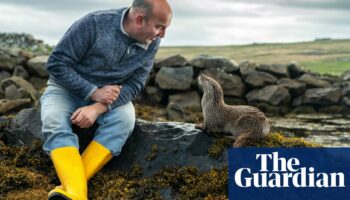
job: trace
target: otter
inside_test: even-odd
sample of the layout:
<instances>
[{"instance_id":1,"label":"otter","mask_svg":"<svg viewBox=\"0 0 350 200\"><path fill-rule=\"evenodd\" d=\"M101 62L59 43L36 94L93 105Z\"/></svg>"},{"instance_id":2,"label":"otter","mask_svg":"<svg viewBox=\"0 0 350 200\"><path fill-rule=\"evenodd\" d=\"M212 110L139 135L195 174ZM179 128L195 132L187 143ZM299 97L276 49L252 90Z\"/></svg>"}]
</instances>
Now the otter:
<instances>
[{"instance_id":1,"label":"otter","mask_svg":"<svg viewBox=\"0 0 350 200\"><path fill-rule=\"evenodd\" d=\"M257 108L250 106L239 105L235 106L225 104L223 97L223 90L219 83L212 78L208 77L203 74L199 76L199 84L202 88L204 92L201 103L204 117L204 124L197 124L196 128L212 133L227 133L232 135L235 140L232 147L239 147L246 146L249 142L261 140L263 138L270 132L270 124L268 119L262 111Z\"/></svg>"}]
</instances>

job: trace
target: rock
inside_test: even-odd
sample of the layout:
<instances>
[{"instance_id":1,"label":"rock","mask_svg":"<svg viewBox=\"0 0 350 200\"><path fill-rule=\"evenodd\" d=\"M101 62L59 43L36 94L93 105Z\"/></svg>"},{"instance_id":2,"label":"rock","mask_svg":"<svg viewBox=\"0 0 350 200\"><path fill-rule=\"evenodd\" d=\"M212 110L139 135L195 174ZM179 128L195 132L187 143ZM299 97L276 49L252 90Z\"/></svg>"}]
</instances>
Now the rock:
<instances>
[{"instance_id":1,"label":"rock","mask_svg":"<svg viewBox=\"0 0 350 200\"><path fill-rule=\"evenodd\" d=\"M160 69L162 67L182 67L186 65L187 63L187 59L182 56L178 54L177 54L155 62L154 67L156 69Z\"/></svg>"},{"instance_id":2,"label":"rock","mask_svg":"<svg viewBox=\"0 0 350 200\"><path fill-rule=\"evenodd\" d=\"M257 67L255 62L249 61L242 61L239 65L240 74L244 77L248 75L250 73L256 70Z\"/></svg>"},{"instance_id":3,"label":"rock","mask_svg":"<svg viewBox=\"0 0 350 200\"><path fill-rule=\"evenodd\" d=\"M46 68L46 64L49 57L48 55L44 55L42 56L38 56L33 58L28 61L28 67L29 71L35 75L39 76L40 77L47 78L49 75Z\"/></svg>"},{"instance_id":4,"label":"rock","mask_svg":"<svg viewBox=\"0 0 350 200\"><path fill-rule=\"evenodd\" d=\"M245 81L248 84L252 87L254 88L263 87L267 85L273 84L276 83L277 79L277 78L272 75L265 72L256 71L252 71L246 76Z\"/></svg>"},{"instance_id":5,"label":"rock","mask_svg":"<svg viewBox=\"0 0 350 200\"><path fill-rule=\"evenodd\" d=\"M166 109L167 115L167 119L172 120L179 121L184 119L186 114L186 113L183 107L180 105L174 102L170 102L167 106Z\"/></svg>"},{"instance_id":6,"label":"rock","mask_svg":"<svg viewBox=\"0 0 350 200\"><path fill-rule=\"evenodd\" d=\"M35 101L38 100L39 96L39 94L33 86L27 81L20 77L16 76L11 76L13 77L4 80L0 83L0 87L4 92L6 89L6 88L12 85L14 85L20 90L25 90L21 92L24 92L25 94L29 94L31 99Z\"/></svg>"},{"instance_id":7,"label":"rock","mask_svg":"<svg viewBox=\"0 0 350 200\"><path fill-rule=\"evenodd\" d=\"M224 153L216 158L208 156L208 150L214 143L216 138L204 133L199 130L194 128L194 124L170 122L149 122L141 120L137 120L135 128L132 134L124 146L120 155L111 160L106 167L106 169L116 169L129 171L131 166L138 164L142 167L144 176L148 176L160 171L163 167L174 167L191 166L196 167L200 170L205 171L209 170L215 167L219 168L223 166L227 165L227 154ZM9 145L31 145L34 140L38 138L42 138L41 128L40 113L34 109L27 109L20 112L6 130L5 135ZM83 136L88 141L82 142L81 152L91 138L91 134L98 128L95 126L89 129L79 129L73 128L78 134L81 141Z\"/></svg>"},{"instance_id":8,"label":"rock","mask_svg":"<svg viewBox=\"0 0 350 200\"><path fill-rule=\"evenodd\" d=\"M220 57L211 56L203 55L199 55L191 60L190 63L193 67L194 67L202 69L217 68L221 69L226 72L231 73L238 70L238 64L234 61L226 58Z\"/></svg>"},{"instance_id":9,"label":"rock","mask_svg":"<svg viewBox=\"0 0 350 200\"><path fill-rule=\"evenodd\" d=\"M317 88L321 88L330 87L331 85L328 81L322 80L321 79L316 77L309 74L305 74L303 75L298 79L301 81L305 83L310 87Z\"/></svg>"},{"instance_id":10,"label":"rock","mask_svg":"<svg viewBox=\"0 0 350 200\"><path fill-rule=\"evenodd\" d=\"M192 81L194 72L193 71L193 67L186 67L176 68L166 67L162 67L158 73L157 73L155 81L159 86L162 89L169 89L186 90L190 88Z\"/></svg>"},{"instance_id":11,"label":"rock","mask_svg":"<svg viewBox=\"0 0 350 200\"><path fill-rule=\"evenodd\" d=\"M292 111L292 113L299 114L307 114L316 113L316 110L311 106L299 106L295 108Z\"/></svg>"},{"instance_id":12,"label":"rock","mask_svg":"<svg viewBox=\"0 0 350 200\"><path fill-rule=\"evenodd\" d=\"M41 90L47 86L47 83L48 79L36 77L35 78L34 76L30 78L29 81L33 86L35 89L40 90Z\"/></svg>"},{"instance_id":13,"label":"rock","mask_svg":"<svg viewBox=\"0 0 350 200\"><path fill-rule=\"evenodd\" d=\"M31 104L31 100L27 98L28 99L18 99L12 100L4 99L0 99L0 114L5 114L18 109L22 108Z\"/></svg>"},{"instance_id":14,"label":"rock","mask_svg":"<svg viewBox=\"0 0 350 200\"><path fill-rule=\"evenodd\" d=\"M244 105L248 104L244 101L244 99L239 98L230 96L224 96L224 102L229 105Z\"/></svg>"},{"instance_id":15,"label":"rock","mask_svg":"<svg viewBox=\"0 0 350 200\"><path fill-rule=\"evenodd\" d=\"M333 87L340 88L342 91L342 95L345 96L350 96L350 81L346 81L342 82L338 82L333 84Z\"/></svg>"},{"instance_id":16,"label":"rock","mask_svg":"<svg viewBox=\"0 0 350 200\"><path fill-rule=\"evenodd\" d=\"M319 109L319 112L322 113L328 114L332 114L336 113L339 114L343 112L343 107L339 105L330 105L332 106L323 107Z\"/></svg>"},{"instance_id":17,"label":"rock","mask_svg":"<svg viewBox=\"0 0 350 200\"><path fill-rule=\"evenodd\" d=\"M274 106L267 103L254 103L252 105L260 109L262 112L273 115L283 115L288 113L288 111L289 111L287 106Z\"/></svg>"},{"instance_id":18,"label":"rock","mask_svg":"<svg viewBox=\"0 0 350 200\"><path fill-rule=\"evenodd\" d=\"M3 80L8 78L12 76L11 75L9 72L5 71L0 71L0 82L3 81Z\"/></svg>"},{"instance_id":19,"label":"rock","mask_svg":"<svg viewBox=\"0 0 350 200\"><path fill-rule=\"evenodd\" d=\"M150 102L160 103L160 102L162 99L164 95L162 91L162 90L157 87L151 86L146 86L145 90L147 95L147 100L152 101Z\"/></svg>"},{"instance_id":20,"label":"rock","mask_svg":"<svg viewBox=\"0 0 350 200\"><path fill-rule=\"evenodd\" d=\"M40 112L35 109L31 108L27 109L25 109L21 110L11 122L9 126L5 129L6 139L8 144L15 145L29 145L33 143L36 139L39 139L44 140L41 130L42 126L40 118Z\"/></svg>"},{"instance_id":21,"label":"rock","mask_svg":"<svg viewBox=\"0 0 350 200\"><path fill-rule=\"evenodd\" d=\"M196 91L190 91L188 92L180 93L172 95L169 96L169 103L175 103L179 105L183 108L185 109L189 109L197 111L200 111L201 109L201 104L200 106L201 99L199 95Z\"/></svg>"},{"instance_id":22,"label":"rock","mask_svg":"<svg viewBox=\"0 0 350 200\"><path fill-rule=\"evenodd\" d=\"M342 92L339 88L335 88L329 87L331 88L318 88L310 89L306 90L303 96L302 97L302 103L305 104L321 106L325 106L337 104L342 96Z\"/></svg>"},{"instance_id":23,"label":"rock","mask_svg":"<svg viewBox=\"0 0 350 200\"><path fill-rule=\"evenodd\" d=\"M340 77L344 80L346 81L350 81L350 70L346 70L348 71L343 72Z\"/></svg>"},{"instance_id":24,"label":"rock","mask_svg":"<svg viewBox=\"0 0 350 200\"><path fill-rule=\"evenodd\" d=\"M17 99L26 98L30 98L30 95L23 90L22 88L22 91L20 87L19 90L15 85L11 85L5 89L5 98L10 100Z\"/></svg>"},{"instance_id":25,"label":"rock","mask_svg":"<svg viewBox=\"0 0 350 200\"><path fill-rule=\"evenodd\" d=\"M350 106L350 97L347 97L345 96L342 101L344 105L348 106L349 108Z\"/></svg>"},{"instance_id":26,"label":"rock","mask_svg":"<svg viewBox=\"0 0 350 200\"><path fill-rule=\"evenodd\" d=\"M306 88L306 84L302 82L295 80L287 78L282 78L277 81L277 83L278 85L285 88L289 90L289 91L292 96L292 97L296 97L301 95L305 92Z\"/></svg>"},{"instance_id":27,"label":"rock","mask_svg":"<svg viewBox=\"0 0 350 200\"><path fill-rule=\"evenodd\" d=\"M27 71L23 66L19 65L14 68L13 76L17 76L21 77L26 80L30 79L29 78L29 75Z\"/></svg>"},{"instance_id":28,"label":"rock","mask_svg":"<svg viewBox=\"0 0 350 200\"><path fill-rule=\"evenodd\" d=\"M293 61L292 62L288 64L288 70L290 75L290 79L291 78L293 79L298 78L305 73L304 70L297 62Z\"/></svg>"},{"instance_id":29,"label":"rock","mask_svg":"<svg viewBox=\"0 0 350 200\"><path fill-rule=\"evenodd\" d=\"M20 56L19 57L19 53L20 49L14 48L7 49L3 48L0 48L0 70L4 70L12 72L16 65L17 65L23 62L24 60L24 58Z\"/></svg>"},{"instance_id":30,"label":"rock","mask_svg":"<svg viewBox=\"0 0 350 200\"><path fill-rule=\"evenodd\" d=\"M257 70L269 73L278 78L286 77L290 77L288 67L287 65L279 64L265 65L267 64L260 64L257 68Z\"/></svg>"},{"instance_id":31,"label":"rock","mask_svg":"<svg viewBox=\"0 0 350 200\"><path fill-rule=\"evenodd\" d=\"M224 95L239 97L243 97L245 93L245 86L243 82L239 76L233 74L229 74L221 70L217 69L212 69L208 70L205 70L200 73L208 76L214 79L219 82L220 86L221 85L224 92Z\"/></svg>"},{"instance_id":32,"label":"rock","mask_svg":"<svg viewBox=\"0 0 350 200\"><path fill-rule=\"evenodd\" d=\"M257 89L250 92L246 95L246 98L249 103L260 103L258 102L268 103L275 106L282 105L287 105L291 102L291 97L287 89L284 88L279 86L273 85L269 86L267 86L261 89Z\"/></svg>"}]
</instances>

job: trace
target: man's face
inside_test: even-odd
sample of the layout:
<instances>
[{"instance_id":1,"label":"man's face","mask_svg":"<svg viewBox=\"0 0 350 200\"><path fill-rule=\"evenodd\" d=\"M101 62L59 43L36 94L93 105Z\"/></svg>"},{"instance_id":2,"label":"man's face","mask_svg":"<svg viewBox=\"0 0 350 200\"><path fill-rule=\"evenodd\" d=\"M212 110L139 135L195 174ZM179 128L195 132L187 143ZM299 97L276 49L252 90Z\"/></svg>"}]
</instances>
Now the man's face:
<instances>
[{"instance_id":1,"label":"man's face","mask_svg":"<svg viewBox=\"0 0 350 200\"><path fill-rule=\"evenodd\" d=\"M160 16L162 15L154 15L148 18L144 18L143 21L142 25L140 26L139 33L138 41L145 44L149 44L158 37L163 38L165 35L166 29L170 24L171 18L171 14Z\"/></svg>"}]
</instances>

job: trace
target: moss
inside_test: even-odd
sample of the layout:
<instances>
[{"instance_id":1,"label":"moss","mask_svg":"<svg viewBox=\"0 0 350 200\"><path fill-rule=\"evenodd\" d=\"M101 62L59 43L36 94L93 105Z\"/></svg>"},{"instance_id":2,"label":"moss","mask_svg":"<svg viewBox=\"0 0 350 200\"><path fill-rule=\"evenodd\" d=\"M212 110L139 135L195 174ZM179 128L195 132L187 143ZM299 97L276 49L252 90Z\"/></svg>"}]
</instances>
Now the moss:
<instances>
[{"instance_id":1,"label":"moss","mask_svg":"<svg viewBox=\"0 0 350 200\"><path fill-rule=\"evenodd\" d=\"M320 145L308 142L301 138L288 138L284 136L279 133L271 133L265 138L261 141L252 143L251 146L264 147L320 147Z\"/></svg>"},{"instance_id":2,"label":"moss","mask_svg":"<svg viewBox=\"0 0 350 200\"><path fill-rule=\"evenodd\" d=\"M159 106L151 105L153 106L147 105L142 105L135 103L136 117L139 118L150 121L166 121L166 112L164 108L162 108Z\"/></svg>"},{"instance_id":3,"label":"moss","mask_svg":"<svg viewBox=\"0 0 350 200\"><path fill-rule=\"evenodd\" d=\"M225 137L220 137L222 138L216 138L214 142L208 150L208 153L210 157L217 158L222 155L222 154L228 147L232 146L233 142L233 139Z\"/></svg>"},{"instance_id":4,"label":"moss","mask_svg":"<svg viewBox=\"0 0 350 200\"><path fill-rule=\"evenodd\" d=\"M35 188L41 187L48 186L48 179L46 178L42 175L31 171L25 168L15 168L11 166L6 166L0 165L0 174L2 174L0 178L0 194L5 194L11 191L18 190L24 190L30 188L37 187Z\"/></svg>"},{"instance_id":5,"label":"moss","mask_svg":"<svg viewBox=\"0 0 350 200\"><path fill-rule=\"evenodd\" d=\"M155 144L154 143L151 147L151 151L150 151L149 155L148 155L144 158L149 161L154 160L156 157L158 153L158 146Z\"/></svg>"}]
</instances>

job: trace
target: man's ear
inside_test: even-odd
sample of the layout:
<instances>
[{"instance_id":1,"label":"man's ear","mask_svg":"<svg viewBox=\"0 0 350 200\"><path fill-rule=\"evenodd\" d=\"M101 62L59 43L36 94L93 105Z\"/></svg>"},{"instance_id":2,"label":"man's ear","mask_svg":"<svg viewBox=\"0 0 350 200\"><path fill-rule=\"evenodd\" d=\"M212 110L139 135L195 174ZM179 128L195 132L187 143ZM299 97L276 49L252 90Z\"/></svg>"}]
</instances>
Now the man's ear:
<instances>
[{"instance_id":1,"label":"man's ear","mask_svg":"<svg viewBox=\"0 0 350 200\"><path fill-rule=\"evenodd\" d=\"M136 23L137 27L141 27L144 19L144 16L142 15L137 15L136 18Z\"/></svg>"}]
</instances>

